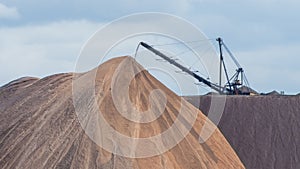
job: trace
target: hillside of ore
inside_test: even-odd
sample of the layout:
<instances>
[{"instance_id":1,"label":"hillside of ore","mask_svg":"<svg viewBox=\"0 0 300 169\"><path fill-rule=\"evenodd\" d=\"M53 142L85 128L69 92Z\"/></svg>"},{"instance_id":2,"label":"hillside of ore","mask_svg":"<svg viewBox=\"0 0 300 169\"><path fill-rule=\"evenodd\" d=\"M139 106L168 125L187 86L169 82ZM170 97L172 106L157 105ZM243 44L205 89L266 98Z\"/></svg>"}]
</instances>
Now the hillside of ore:
<instances>
[{"instance_id":1,"label":"hillside of ore","mask_svg":"<svg viewBox=\"0 0 300 169\"><path fill-rule=\"evenodd\" d=\"M270 94L268 95L246 96L226 96L226 101L225 108L218 126L225 137L236 152L247 169L293 169L300 168L300 134L299 130L300 126L300 96L287 96L275 94ZM204 96L194 96L184 97L191 103L199 108L206 116L211 108L211 95L206 95Z\"/></svg>"},{"instance_id":2,"label":"hillside of ore","mask_svg":"<svg viewBox=\"0 0 300 169\"><path fill-rule=\"evenodd\" d=\"M28 77L18 79L0 87L0 168L88 168L114 169L137 168L157 168L200 169L198 168L231 169L245 168L235 152L220 131L217 128L205 143L199 143L200 132L207 118L201 111L174 93L152 76L130 57L119 57L108 61L88 72L77 74L71 73L57 74L40 79ZM160 134L168 130L177 119L178 129L173 134L174 138L181 135L189 125L189 118L195 116L195 120L186 136L177 144L166 151L154 156L141 158L132 158L125 155L129 149L133 155L155 150L159 153L163 147L156 146L158 142L165 145L173 141L172 138L157 140L157 142L150 142L147 146L114 138L116 132L131 138L146 138ZM147 123L140 123L129 120L120 114L119 110L133 110L126 113L131 117L141 117L137 112L141 112L149 118L155 116L156 110L163 110L162 114L156 119ZM272 135L279 142L284 140L293 141L289 133L278 133L282 130L287 131L279 125L271 128L264 128L268 134L269 130L279 132ZM121 97L117 106L114 102L112 90L117 92L116 96L122 96L122 87L130 80L128 90L131 104L127 104ZM273 119L286 118L291 123L299 117L296 113L293 118L284 114L274 114ZM256 151L256 147L249 147L243 142L234 142L233 146L242 145L242 152L247 150ZM103 116L105 120L114 131L104 130L102 121L98 119L99 115ZM270 148L274 148L274 145L257 145L266 149L261 150L264 154ZM161 109L161 98L166 98L165 109ZM243 137L238 133L247 132L239 129L231 133ZM158 88L163 92L163 96L158 93L150 92ZM232 123L233 118L223 119L223 123ZM251 128L252 121L246 118L248 123L242 129L247 127ZM74 99L74 81L77 85L76 99ZM289 131L296 135L297 125ZM102 139L104 147L97 143ZM109 151L106 146L110 146L114 151ZM289 146L299 146L291 142ZM210 127L214 125L208 120ZM289 150L279 147L279 150ZM79 111L84 108L88 111ZM252 157L251 151L248 157ZM274 158L278 159L277 153ZM279 162L286 160L282 158ZM79 109L75 109L76 104ZM241 149L236 149L239 153ZM286 145L275 144L279 146ZM183 111L182 115L178 114ZM232 142L232 138L228 139Z\"/></svg>"}]
</instances>

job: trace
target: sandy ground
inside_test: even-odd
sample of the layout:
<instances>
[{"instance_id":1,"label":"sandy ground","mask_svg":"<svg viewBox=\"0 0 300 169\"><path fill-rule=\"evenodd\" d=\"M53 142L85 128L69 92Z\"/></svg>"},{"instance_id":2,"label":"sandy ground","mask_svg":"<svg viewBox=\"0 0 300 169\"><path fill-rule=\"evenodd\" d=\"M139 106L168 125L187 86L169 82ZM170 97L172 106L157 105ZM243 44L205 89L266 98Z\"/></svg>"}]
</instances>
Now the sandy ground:
<instances>
[{"instance_id":1,"label":"sandy ground","mask_svg":"<svg viewBox=\"0 0 300 169\"><path fill-rule=\"evenodd\" d=\"M0 168L117 168L121 169L128 168L168 168L197 169L201 168L230 169L244 168L242 163L221 132L217 129L205 143L199 144L200 132L207 118L202 112L175 94L154 78L146 71L141 71L130 82L129 89L129 98L132 103L128 105L121 97L121 109L128 110L133 106L139 112L144 112L148 110L159 110L162 104L148 98L153 89L160 89L167 100L166 107L159 118L147 123L136 123L125 118L118 112L117 108L113 103L112 88L117 88L119 84L125 84L129 76L142 69L133 59L126 57L121 57L109 61L89 72L75 75L70 73L54 75L41 79L27 77L16 80L0 88ZM179 119L181 126L187 127L188 115L196 115L195 122L190 131L182 141L170 150L154 157L142 158L129 158L104 150L94 142L99 137L88 137L90 133L83 130L91 127L89 121L80 124L78 120L93 120L100 112L112 128L126 136L137 138L145 138L157 135L169 129L178 117L183 105L185 107L183 114ZM116 147L123 150L130 149L134 145L137 151L143 153L151 148L159 150L160 147L143 146L125 143L121 140L115 140L109 136L107 143L116 142ZM81 81L80 91L77 96L77 100L72 97L72 80ZM89 105L90 91L95 91L95 98L98 111ZM88 110L78 116L75 112L74 102L81 108L88 108ZM96 73L95 90L90 88L92 81L85 80ZM100 124L92 127L96 133L103 129ZM128 111L129 115L133 117L139 116L133 111ZM149 118L155 115L155 111L149 111ZM121 68L117 68L124 60L125 64ZM162 98L159 94L151 96ZM161 140L166 143L172 140ZM121 93L123 91L113 90ZM212 122L208 123L213 126Z\"/></svg>"}]
</instances>

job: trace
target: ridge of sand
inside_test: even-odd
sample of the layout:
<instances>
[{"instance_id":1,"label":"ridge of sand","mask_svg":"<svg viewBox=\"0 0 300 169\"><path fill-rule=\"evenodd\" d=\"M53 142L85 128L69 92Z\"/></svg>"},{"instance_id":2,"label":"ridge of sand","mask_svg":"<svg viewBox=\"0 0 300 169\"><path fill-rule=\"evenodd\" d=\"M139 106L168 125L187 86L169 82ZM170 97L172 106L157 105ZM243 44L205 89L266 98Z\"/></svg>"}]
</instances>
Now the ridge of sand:
<instances>
[{"instance_id":1,"label":"ridge of sand","mask_svg":"<svg viewBox=\"0 0 300 169\"><path fill-rule=\"evenodd\" d=\"M219 130L217 129L209 139L203 144L198 143L199 133L203 125L206 118L198 109L185 101L182 102L188 107L187 114L190 111L197 111L198 113L196 121L192 129L180 143L170 150L158 156L146 158L128 158L113 154L104 150L92 141L85 132L82 127L75 112L72 95L72 81L75 76L80 79L89 76L89 72L80 74L60 74L51 76L41 79L29 80L32 82L27 83L22 80L16 83L12 83L0 88L0 168L118 168L178 168L187 169L194 168L235 169L244 167L236 154ZM91 72L97 70L95 82L97 102L101 112L110 125L116 130L125 135L132 137L149 137L160 133L168 129L177 117L180 107L181 98L167 88L146 71L137 74L131 82L129 87L130 99L135 107L139 110L145 111L149 109L149 95L152 90L159 88L164 92L167 99L166 108L161 116L157 119L149 123L142 124L131 122L120 115L113 104L112 100L111 89L112 77L119 64L124 61L128 62L128 71L124 71L120 70L117 75L118 82L122 83L122 77L126 77L130 73L143 68L130 57L120 57L107 61ZM82 91L82 98L86 97L88 88L83 85Z\"/></svg>"}]
</instances>

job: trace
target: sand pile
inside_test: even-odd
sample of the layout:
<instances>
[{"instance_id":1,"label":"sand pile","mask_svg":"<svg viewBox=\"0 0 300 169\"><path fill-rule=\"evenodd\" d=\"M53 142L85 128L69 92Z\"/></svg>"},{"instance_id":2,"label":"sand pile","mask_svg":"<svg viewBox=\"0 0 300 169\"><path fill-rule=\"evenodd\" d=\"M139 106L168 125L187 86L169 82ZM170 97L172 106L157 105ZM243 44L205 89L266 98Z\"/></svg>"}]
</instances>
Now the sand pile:
<instances>
[{"instance_id":1,"label":"sand pile","mask_svg":"<svg viewBox=\"0 0 300 169\"><path fill-rule=\"evenodd\" d=\"M171 91L153 77L131 58L127 57L120 57L108 61L90 72L79 74L58 74L41 79L31 78L22 78L12 82L0 88L0 168L117 168L121 169L128 168L196 168L212 168L216 169L245 168L218 128L205 143L199 144L200 132L207 118L196 108ZM148 146L139 142L117 139L116 134L120 133L129 138L147 138L155 136L167 131L176 121L179 125L176 131L170 134L175 137L186 136L177 144L161 154L162 149L170 145L175 140L163 138L157 142L149 142ZM134 156L142 156L157 151L158 155L152 157L136 158L130 158ZM114 131L110 131L99 118L100 114ZM189 121L196 120L189 131ZM133 77L126 89L126 84L132 75ZM124 98L124 92L129 92L128 98ZM94 81L87 80L94 76ZM161 142L165 147L158 146ZM120 115L120 110L126 113ZM74 88L78 89L74 95ZM155 113L162 111L161 115ZM126 118L124 116L133 119L133 121ZM141 112L145 114L135 114ZM112 148L112 153L108 150Z\"/></svg>"}]
</instances>

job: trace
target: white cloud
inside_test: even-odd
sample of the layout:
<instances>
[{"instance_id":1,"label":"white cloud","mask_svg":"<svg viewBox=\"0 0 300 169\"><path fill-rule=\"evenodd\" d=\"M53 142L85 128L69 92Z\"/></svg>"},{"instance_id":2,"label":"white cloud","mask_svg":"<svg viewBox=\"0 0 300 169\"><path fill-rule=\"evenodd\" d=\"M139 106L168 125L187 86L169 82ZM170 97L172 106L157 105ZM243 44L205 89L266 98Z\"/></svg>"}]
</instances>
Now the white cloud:
<instances>
[{"instance_id":1,"label":"white cloud","mask_svg":"<svg viewBox=\"0 0 300 169\"><path fill-rule=\"evenodd\" d=\"M0 19L17 19L21 16L20 15L16 7L8 7L3 4L0 3Z\"/></svg>"},{"instance_id":2,"label":"white cloud","mask_svg":"<svg viewBox=\"0 0 300 169\"><path fill-rule=\"evenodd\" d=\"M98 9L99 5L92 5L97 7L97 12L93 12L94 8L90 5L89 12L78 14L80 16L75 15L74 10L70 9L67 13L63 13L53 20L61 20L69 13L74 13L71 18L100 18L96 20L102 20L104 15L107 19L128 14L130 10L134 12L153 11L169 12L183 17L190 20L205 32L211 38L221 36L236 55L249 74L249 79L254 88L263 92L274 89L279 90L283 90L288 89L292 92L296 91L300 83L295 77L300 73L298 67L294 64L300 61L295 54L300 52L298 48L299 41L296 37L295 33L300 26L296 21L299 16L297 8L299 1L290 0L279 3L269 3L269 0L263 1L248 1L241 3L228 3L224 4L219 0L210 1L204 0L199 1L193 0L162 1L157 8L157 3L153 1L141 2L134 0L120 3L122 7L110 8L112 2L101 2L102 11ZM0 85L23 75L27 75L42 76L56 72L61 71L61 72L72 71L75 61L81 47L91 34L97 30L100 24L86 21L63 21L61 22L54 22L41 25L30 25L18 27L4 28L0 28ZM16 8L8 8L0 3L0 18L17 18L19 15ZM4 15L2 10L3 6L10 11L16 11L8 15ZM46 7L43 19L52 16ZM30 23L39 23L31 18L27 18ZM107 16L100 12L107 12L107 10L112 11ZM28 11L37 13L37 11L28 7ZM277 77L287 77L286 81ZM22 13L25 16L26 11L22 9ZM278 71L278 67L282 67L280 68L285 71ZM18 7L24 9L24 6L16 5ZM266 57L269 61L261 60ZM274 46L272 49L267 46ZM82 5L87 4L82 1ZM292 60L295 62L288 62Z\"/></svg>"},{"instance_id":3,"label":"white cloud","mask_svg":"<svg viewBox=\"0 0 300 169\"><path fill-rule=\"evenodd\" d=\"M0 86L10 81L23 76L34 76L43 77L52 74L62 72L69 72L73 71L75 62L82 46L89 37L99 28L101 24L82 20L80 21L65 21L57 22L41 25L30 25L18 27L10 27L0 28L0 61L1 65L0 70Z\"/></svg>"}]
</instances>

